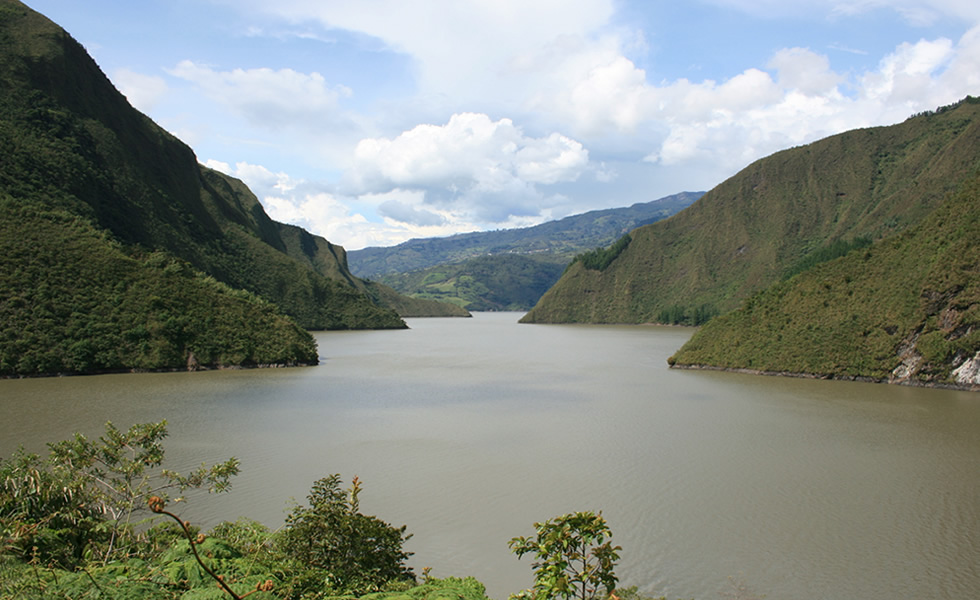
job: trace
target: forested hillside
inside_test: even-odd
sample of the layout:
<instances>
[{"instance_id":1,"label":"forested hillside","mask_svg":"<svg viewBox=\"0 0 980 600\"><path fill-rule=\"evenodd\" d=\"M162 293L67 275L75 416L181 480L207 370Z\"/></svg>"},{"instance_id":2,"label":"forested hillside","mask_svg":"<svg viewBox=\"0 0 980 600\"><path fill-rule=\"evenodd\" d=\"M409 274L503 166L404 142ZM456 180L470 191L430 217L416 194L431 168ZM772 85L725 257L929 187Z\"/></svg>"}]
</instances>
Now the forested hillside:
<instances>
[{"instance_id":1,"label":"forested hillside","mask_svg":"<svg viewBox=\"0 0 980 600\"><path fill-rule=\"evenodd\" d=\"M860 244L862 239L879 240L919 223L980 166L980 100L969 98L961 103L890 126L852 131L761 159L716 187L684 211L668 219L632 231L630 244L601 269L589 268L581 262L572 265L525 318L525 322L639 323L665 321L670 315L721 314L738 306L745 298L773 284L834 244Z\"/></svg>"},{"instance_id":2,"label":"forested hillside","mask_svg":"<svg viewBox=\"0 0 980 600\"><path fill-rule=\"evenodd\" d=\"M459 263L440 265L423 270L406 273L392 273L381 277L382 282L403 293L419 298L425 298L453 303L472 311L527 311L558 280L564 268L564 262L559 263L532 256L513 254L476 257Z\"/></svg>"},{"instance_id":3,"label":"forested hillside","mask_svg":"<svg viewBox=\"0 0 980 600\"><path fill-rule=\"evenodd\" d=\"M270 319L283 321L283 312L305 329L405 327L395 310L377 304L357 286L338 249L321 238L310 247L311 236L301 236L269 218L253 194L241 182L200 166L192 150L130 106L78 43L56 25L16 0L1 0L0 9L0 187L5 205L19 209L3 212L3 238L18 251L10 256L47 256L45 268L34 271L30 283L23 276L29 267L5 258L6 286L0 295L5 321L38 332L47 347L33 349L45 353L80 341L86 334L51 320L58 316L37 311L37 303L68 307L65 292L77 296L87 284L64 279L77 273L124 292L152 273L145 270L145 257L162 252L156 263L174 264L198 274L205 274L233 289L249 290L236 297L267 317L253 314L240 333L260 346L280 335L267 326ZM112 359L36 367L23 371L8 362L4 372L78 371L85 364L94 369L179 367L205 354L183 338L172 351L157 353L159 360L147 361L126 353L126 345L118 345ZM90 323L105 334L101 345L124 334L121 321L152 323L156 318L150 305L122 303L100 314L108 321ZM180 301L211 305L215 320L224 302L215 295L221 286L206 285L168 296L168 311L177 314L197 310ZM72 252L45 252L42 247L68 242L84 231L84 242ZM195 329L192 334L219 344L232 341L218 337L220 329ZM277 351L264 358L243 358L242 363L276 362ZM237 363L239 354L225 352L215 364ZM315 362L316 355L307 348L300 362ZM1 344L25 343L11 338L10 329ZM200 328L212 322L206 319L192 325ZM48 296L36 297L38 287Z\"/></svg>"}]
</instances>

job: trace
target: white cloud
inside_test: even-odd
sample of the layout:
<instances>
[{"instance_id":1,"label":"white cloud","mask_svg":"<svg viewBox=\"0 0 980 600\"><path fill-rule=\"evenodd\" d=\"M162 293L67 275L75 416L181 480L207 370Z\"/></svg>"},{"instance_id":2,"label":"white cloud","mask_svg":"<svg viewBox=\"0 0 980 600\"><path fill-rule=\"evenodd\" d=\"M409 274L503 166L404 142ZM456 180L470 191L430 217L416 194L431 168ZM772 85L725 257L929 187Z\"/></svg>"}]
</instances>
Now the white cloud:
<instances>
[{"instance_id":1,"label":"white cloud","mask_svg":"<svg viewBox=\"0 0 980 600\"><path fill-rule=\"evenodd\" d=\"M787 147L805 143L853 128L899 122L911 114L956 101L980 90L980 26L971 30L956 45L946 39L901 44L894 52L883 58L874 70L849 78L832 70L826 57L800 47L777 51L767 66L777 72L774 80L765 72L750 70L720 85L707 81L700 84L679 81L657 89L661 98L667 98L656 118L669 122L669 133L656 151L645 160L669 166L695 161L724 166L723 172L730 173L751 161Z\"/></svg>"},{"instance_id":2,"label":"white cloud","mask_svg":"<svg viewBox=\"0 0 980 600\"><path fill-rule=\"evenodd\" d=\"M804 48L789 48L778 51L768 63L768 67L776 71L778 84L784 89L794 90L807 95L815 95L831 93L846 79L832 70L828 58Z\"/></svg>"},{"instance_id":3,"label":"white cloud","mask_svg":"<svg viewBox=\"0 0 980 600\"><path fill-rule=\"evenodd\" d=\"M930 41L923 40L914 44L904 43L894 53L882 60L878 71L866 74L863 79L861 88L864 96L869 99L888 104L898 103L903 105L922 100L924 91L929 97L936 73L955 59L952 41L945 39Z\"/></svg>"},{"instance_id":4,"label":"white cloud","mask_svg":"<svg viewBox=\"0 0 980 600\"><path fill-rule=\"evenodd\" d=\"M541 138L528 137L509 119L492 120L485 114L464 113L453 115L445 125L419 125L392 138L371 138L363 140L356 146L351 174L352 189L358 194L405 189L424 190L426 204L473 216L488 223L499 223L513 216L526 216L529 210L538 212L526 204L527 200L541 201L546 197L536 186L575 181L589 166L588 152L579 142L557 133Z\"/></svg>"},{"instance_id":5,"label":"white cloud","mask_svg":"<svg viewBox=\"0 0 980 600\"><path fill-rule=\"evenodd\" d=\"M647 84L645 72L623 55L620 40L614 36L608 36L594 43L580 37L563 36L542 49L538 54L522 56L519 63L523 76L536 82L535 88L529 99L528 108L549 115L557 116L570 124L575 131L588 136L600 136L611 133L632 133L640 123L653 115L651 109L655 100L652 88Z\"/></svg>"},{"instance_id":6,"label":"white cloud","mask_svg":"<svg viewBox=\"0 0 980 600\"><path fill-rule=\"evenodd\" d=\"M315 72L307 74L290 69L275 70L266 68L244 69L221 71L184 59L168 72L172 75L190 82L202 90L209 98L234 110L253 124L275 128L285 125L315 127L328 120L335 118L341 98L348 96L353 92L344 86L329 87L323 76Z\"/></svg>"},{"instance_id":7,"label":"white cloud","mask_svg":"<svg viewBox=\"0 0 980 600\"><path fill-rule=\"evenodd\" d=\"M151 112L168 91L168 86L162 77L146 75L124 68L114 70L113 80L119 89L134 107L146 113Z\"/></svg>"},{"instance_id":8,"label":"white cloud","mask_svg":"<svg viewBox=\"0 0 980 600\"><path fill-rule=\"evenodd\" d=\"M360 32L384 41L393 50L416 58L420 85L424 93L449 94L474 99L483 93L499 90L500 80L508 75L502 68L514 59L561 35L586 35L606 23L614 13L614 0L577 0L573 7L565 0L428 0L423 3L406 2L402 0L364 0L356 2L322 2L318 0L281 0L271 3L260 0L237 0L236 4L295 22L317 21L328 27Z\"/></svg>"},{"instance_id":9,"label":"white cloud","mask_svg":"<svg viewBox=\"0 0 980 600\"><path fill-rule=\"evenodd\" d=\"M238 0L240 4L301 28L338 28L373 36L383 48L410 56L416 85L412 97L393 97L356 115L340 115L349 90L318 75L285 69L220 70L185 60L170 72L254 123L289 127L298 160L340 171L335 185L317 187L254 165L236 164L236 174L259 187L270 212L351 247L493 227L534 224L550 215L625 203L605 190L650 187L650 199L685 189L706 189L763 155L853 128L892 123L980 91L980 28L972 29L958 41L937 37L901 44L864 73L836 68L828 56L808 48L777 48L764 64L745 64L726 78L652 81L641 65L643 32L612 28L612 0L582 1L571 10L565 0L432 0L422 3L382 0L326 3L312 0ZM927 23L937 15L980 20L980 3L951 0L874 0L798 2L781 0L704 0L758 15L777 24L780 16L840 20L877 10L898 11L908 22ZM303 131L342 117L359 122L342 136L308 135Z\"/></svg>"}]
</instances>

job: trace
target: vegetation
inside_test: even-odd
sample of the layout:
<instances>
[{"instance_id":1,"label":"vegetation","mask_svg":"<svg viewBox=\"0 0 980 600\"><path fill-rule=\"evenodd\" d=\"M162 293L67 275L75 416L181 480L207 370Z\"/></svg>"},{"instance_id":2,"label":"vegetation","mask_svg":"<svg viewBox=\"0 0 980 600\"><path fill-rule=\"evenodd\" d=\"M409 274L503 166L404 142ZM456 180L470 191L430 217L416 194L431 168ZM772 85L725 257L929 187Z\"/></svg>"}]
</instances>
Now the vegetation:
<instances>
[{"instance_id":1,"label":"vegetation","mask_svg":"<svg viewBox=\"0 0 980 600\"><path fill-rule=\"evenodd\" d=\"M657 317L657 321L662 324L693 326L698 326L702 325L719 314L718 310L713 305L707 304L703 304L695 307L687 307L679 305L672 305L660 311Z\"/></svg>"},{"instance_id":2,"label":"vegetation","mask_svg":"<svg viewBox=\"0 0 980 600\"><path fill-rule=\"evenodd\" d=\"M48 210L0 195L0 210L5 216L0 222L0 297L0 375L32 375L130 370L187 369L244 365L283 365L316 364L319 358L313 337L285 316L274 306L245 291L235 290L163 252L132 254L85 219L61 210Z\"/></svg>"},{"instance_id":3,"label":"vegetation","mask_svg":"<svg viewBox=\"0 0 980 600\"><path fill-rule=\"evenodd\" d=\"M629 245L633 238L627 233L621 237L613 244L607 248L597 248L585 253L577 255L573 261L581 264L584 268L596 271L604 271Z\"/></svg>"},{"instance_id":4,"label":"vegetation","mask_svg":"<svg viewBox=\"0 0 980 600\"><path fill-rule=\"evenodd\" d=\"M712 306L722 314L739 306L743 300L775 283L799 266L811 265L826 257L815 256L838 240L886 239L920 222L980 166L980 103L969 99L939 112L914 118L896 125L851 131L761 159L714 188L688 208L667 219L632 230L630 246L600 271L575 262L524 318L524 322L644 323L657 321L674 307Z\"/></svg>"},{"instance_id":5,"label":"vegetation","mask_svg":"<svg viewBox=\"0 0 980 600\"><path fill-rule=\"evenodd\" d=\"M143 557L155 547L156 535L141 527L140 513L149 513L148 501L151 496L165 497L170 489L180 492L200 488L220 492L229 489L230 478L238 473L238 461L234 459L184 475L162 468L164 453L162 442L167 435L166 422L135 425L124 433L108 422L105 435L95 443L78 434L72 439L49 445L51 452L47 459L20 451L9 461L0 461L0 522L4 540L3 555L69 570L91 565L102 565L132 557Z\"/></svg>"},{"instance_id":6,"label":"vegetation","mask_svg":"<svg viewBox=\"0 0 980 600\"><path fill-rule=\"evenodd\" d=\"M340 476L335 474L315 482L308 497L309 507L296 507L286 519L286 528L280 542L284 553L297 563L295 567L301 572L293 578L301 580L325 578L334 589L358 595L379 590L387 584L400 582L415 583L414 573L405 564L411 553L405 552L401 546L412 536L405 534L406 527L395 528L375 517L362 515L359 511L360 480L355 476L349 491L340 490Z\"/></svg>"},{"instance_id":7,"label":"vegetation","mask_svg":"<svg viewBox=\"0 0 980 600\"><path fill-rule=\"evenodd\" d=\"M457 264L442 265L409 273L383 275L383 282L402 292L416 298L438 300L442 304L452 303L467 310L480 311L517 311L530 309L543 293L557 281L562 270L562 265L539 258L514 254L504 254L469 259Z\"/></svg>"},{"instance_id":8,"label":"vegetation","mask_svg":"<svg viewBox=\"0 0 980 600\"><path fill-rule=\"evenodd\" d=\"M340 490L337 474L315 482L309 497L310 507L295 507L282 531L273 533L261 524L246 519L217 526L205 535L169 510L169 494L195 490L226 491L239 466L235 458L182 475L163 467L166 422L135 425L125 432L107 423L105 435L93 442L78 434L73 439L51 444L48 459L20 451L9 460L0 460L0 528L4 537L0 555L0 598L128 598L168 599L241 598L256 593L265 598L314 599L387 590L405 592L415 585L414 573L403 564L410 554L403 551L405 527L396 528L358 511L359 482L356 478L349 492ZM446 588L467 588L466 600L484 600L483 586L469 580L429 580L426 594Z\"/></svg>"},{"instance_id":9,"label":"vegetation","mask_svg":"<svg viewBox=\"0 0 980 600\"><path fill-rule=\"evenodd\" d=\"M205 534L170 508L188 502L184 494L196 490L227 492L240 466L235 458L182 475L164 467L166 421L135 425L125 432L108 423L103 436L93 442L80 435L51 445L47 459L20 450L9 460L0 459L0 600L83 600L107 598L118 600L238 600L253 596L257 600L351 600L360 597L376 600L488 600L484 585L471 577L435 579L424 568L421 583L406 565L406 526L396 527L358 510L362 484L356 476L349 489L341 489L340 475L331 475L314 482L306 506L295 506L281 529L274 532L262 524L246 518L219 524ZM518 556L535 554L535 587L511 598L602 600L650 600L632 588L618 589L614 570L620 548L608 541L612 534L601 513L578 512L535 524L536 536L514 538L509 545Z\"/></svg>"},{"instance_id":10,"label":"vegetation","mask_svg":"<svg viewBox=\"0 0 980 600\"><path fill-rule=\"evenodd\" d=\"M387 284L367 280L363 280L367 294L379 304L389 307L396 311L398 315L404 318L417 317L468 317L472 316L465 307L453 302L447 298L433 297L429 298L423 294L413 295L406 291L399 293Z\"/></svg>"},{"instance_id":11,"label":"vegetation","mask_svg":"<svg viewBox=\"0 0 980 600\"><path fill-rule=\"evenodd\" d=\"M668 217L682 210L700 197L702 193L684 192L654 201L634 204L630 207L592 211L531 227L496 231L467 233L441 238L414 239L390 248L368 248L349 252L351 270L359 276L381 279L384 275L411 273L464 262L473 258L507 255L518 255L540 259L549 263L565 265L577 254L595 247L604 247L612 243L625 232Z\"/></svg>"},{"instance_id":12,"label":"vegetation","mask_svg":"<svg viewBox=\"0 0 980 600\"><path fill-rule=\"evenodd\" d=\"M612 545L608 539L612 534L601 513L577 512L535 524L536 536L513 538L509 544L513 552L519 557L531 553L538 559L533 565L535 576L533 591L517 594L516 598L527 597L542 600L562 599L569 600L604 600L614 594L618 580L614 571L620 547Z\"/></svg>"},{"instance_id":13,"label":"vegetation","mask_svg":"<svg viewBox=\"0 0 980 600\"><path fill-rule=\"evenodd\" d=\"M403 328L405 324L395 311L372 301L361 282L349 274L342 248L270 220L253 194L241 182L199 165L191 150L129 105L78 43L56 25L15 0L1 0L0 5L0 195L5 215L0 230L4 252L0 293L5 331L0 344L1 374L32 374L130 369L185 368L190 363L205 366L316 363L311 337L296 329Z\"/></svg>"},{"instance_id":14,"label":"vegetation","mask_svg":"<svg viewBox=\"0 0 980 600\"><path fill-rule=\"evenodd\" d=\"M935 383L980 387L980 381L957 369L980 358L980 176L975 176L918 226L866 248L855 249L845 256L812 268L747 299L740 309L712 320L670 359L677 366L701 365L848 378Z\"/></svg>"},{"instance_id":15,"label":"vegetation","mask_svg":"<svg viewBox=\"0 0 980 600\"><path fill-rule=\"evenodd\" d=\"M797 274L812 268L817 265L846 255L853 250L868 247L874 242L870 237L862 236L849 240L836 240L827 245L822 247L815 251L804 256L801 260L789 267L783 277L783 279L788 279Z\"/></svg>"}]
</instances>

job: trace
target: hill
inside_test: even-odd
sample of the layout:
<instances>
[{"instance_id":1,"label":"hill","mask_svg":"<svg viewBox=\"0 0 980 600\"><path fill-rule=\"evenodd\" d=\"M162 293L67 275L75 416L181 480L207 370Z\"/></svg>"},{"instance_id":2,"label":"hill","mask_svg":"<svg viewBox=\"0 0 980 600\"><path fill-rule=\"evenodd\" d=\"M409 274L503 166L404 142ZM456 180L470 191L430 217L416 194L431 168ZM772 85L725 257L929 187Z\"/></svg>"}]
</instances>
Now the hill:
<instances>
[{"instance_id":1,"label":"hill","mask_svg":"<svg viewBox=\"0 0 980 600\"><path fill-rule=\"evenodd\" d=\"M711 190L690 207L668 219L636 229L609 259L588 265L577 260L524 318L524 322L582 322L605 323L690 322L697 316L724 313L739 306L744 299L774 283L834 245L859 246L862 239L881 240L922 221L980 165L980 100L969 98L959 103L891 126L854 130L761 159Z\"/></svg>"},{"instance_id":2,"label":"hill","mask_svg":"<svg viewBox=\"0 0 980 600\"><path fill-rule=\"evenodd\" d=\"M968 180L960 190L922 222L905 232L806 271L747 299L741 308L712 320L696 333L669 361L676 366L698 366L910 383L952 384L980 390L980 176Z\"/></svg>"},{"instance_id":3,"label":"hill","mask_svg":"<svg viewBox=\"0 0 980 600\"><path fill-rule=\"evenodd\" d=\"M238 297L271 314L283 312L306 329L405 327L395 310L377 304L358 288L343 259L342 249L314 236L302 235L270 219L244 183L199 165L192 150L130 106L79 44L57 25L15 0L0 0L0 187L6 205L24 209L4 212L3 237L18 246L51 243L30 234L31 219L48 220L44 230L55 239L74 239L82 222L92 227L83 246L92 254L107 253L141 262L143 257L159 252L234 289L250 292ZM36 274L51 293L66 293L72 282L57 278L80 272L95 276L82 253L47 253L50 267ZM146 273L140 267L114 268L114 260L97 263L113 271L97 276L106 285L131 286ZM4 316L28 326L17 305L7 302ZM2 298L22 297L24 289L4 288ZM265 319L256 319L248 333L263 336L256 328ZM196 288L201 295L214 293L215 286ZM177 364L171 360L156 367L183 366L186 356ZM17 269L20 265L7 262L4 269Z\"/></svg>"},{"instance_id":4,"label":"hill","mask_svg":"<svg viewBox=\"0 0 980 600\"><path fill-rule=\"evenodd\" d=\"M424 270L401 274L395 273L383 275L381 281L404 294L415 297L454 303L470 311L527 311L559 279L565 265L541 257L516 254L503 254L468 259L459 263L439 265Z\"/></svg>"},{"instance_id":5,"label":"hill","mask_svg":"<svg viewBox=\"0 0 980 600\"><path fill-rule=\"evenodd\" d=\"M683 209L700 197L702 193L685 192L664 198L623 208L598 210L572 216L531 227L485 232L475 232L440 238L414 239L392 247L371 247L349 252L349 261L352 272L361 277L378 278L389 273L408 273L446 264L459 263L472 258L504 254L519 254L533 256L564 265L580 252L608 244L626 232L642 225L663 219Z\"/></svg>"},{"instance_id":6,"label":"hill","mask_svg":"<svg viewBox=\"0 0 980 600\"><path fill-rule=\"evenodd\" d=\"M0 376L238 366L317 364L319 358L313 337L272 305L249 293L229 287L162 252L136 253L127 250L84 219L61 210L49 210L0 194L0 300Z\"/></svg>"}]
</instances>

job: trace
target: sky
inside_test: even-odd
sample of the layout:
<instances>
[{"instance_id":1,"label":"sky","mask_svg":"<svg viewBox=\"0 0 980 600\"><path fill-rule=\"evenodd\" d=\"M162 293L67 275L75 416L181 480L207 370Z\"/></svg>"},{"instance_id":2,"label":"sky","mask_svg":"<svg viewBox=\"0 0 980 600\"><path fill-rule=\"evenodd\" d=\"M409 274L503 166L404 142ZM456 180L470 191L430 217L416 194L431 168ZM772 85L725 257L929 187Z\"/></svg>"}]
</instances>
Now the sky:
<instances>
[{"instance_id":1,"label":"sky","mask_svg":"<svg viewBox=\"0 0 980 600\"><path fill-rule=\"evenodd\" d=\"M201 163L245 181L275 220L299 225L349 249L393 245L412 238L528 226L590 210L626 206L684 191L706 191L761 157L850 129L892 124L980 92L980 1L964 0L275 0L26 0L28 5L68 30L133 105L192 147Z\"/></svg>"}]
</instances>

